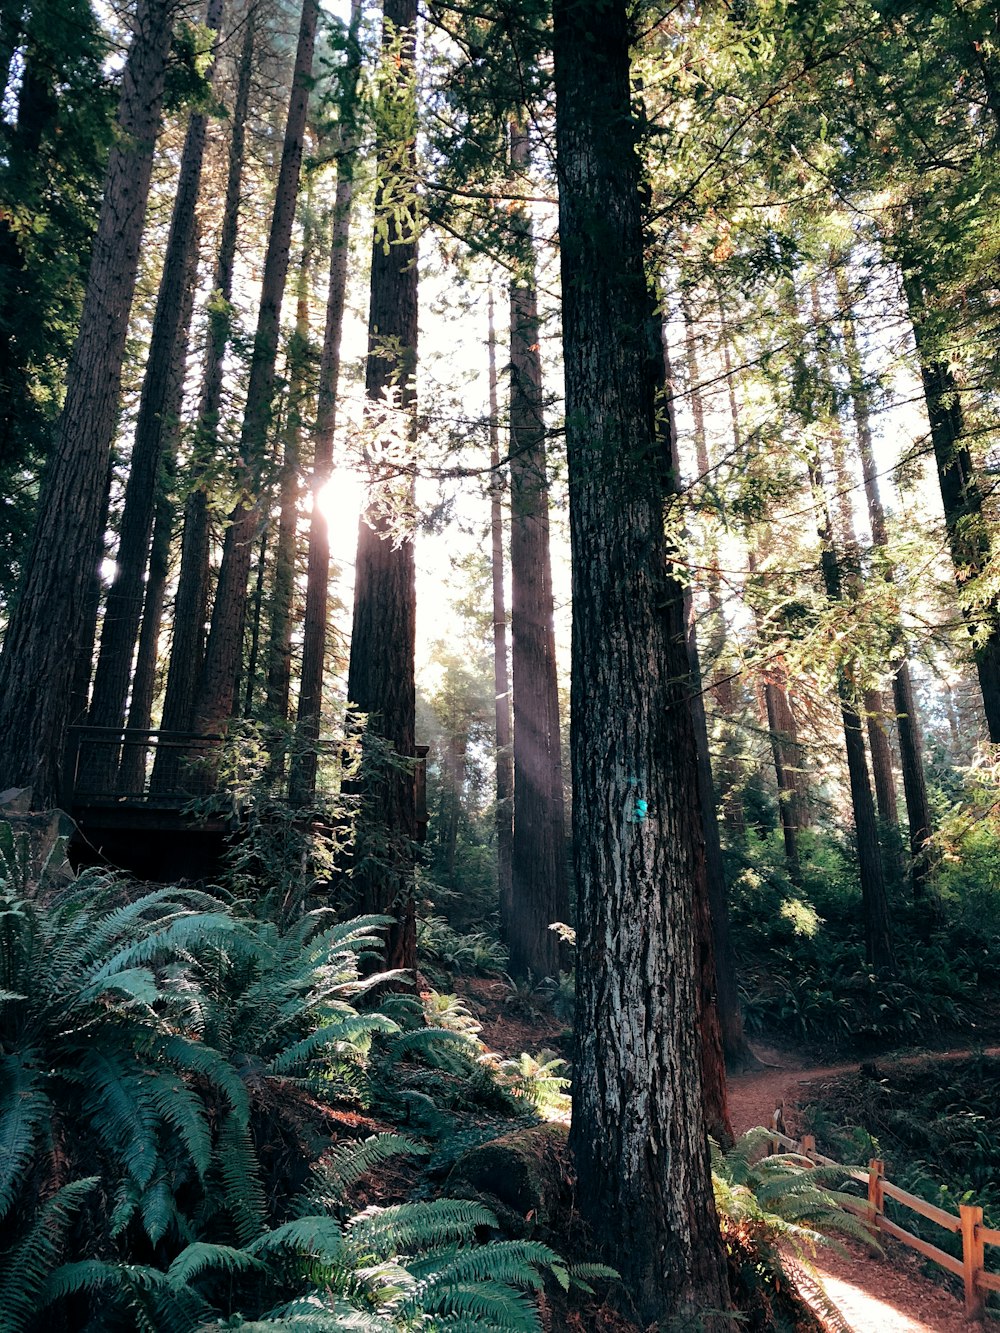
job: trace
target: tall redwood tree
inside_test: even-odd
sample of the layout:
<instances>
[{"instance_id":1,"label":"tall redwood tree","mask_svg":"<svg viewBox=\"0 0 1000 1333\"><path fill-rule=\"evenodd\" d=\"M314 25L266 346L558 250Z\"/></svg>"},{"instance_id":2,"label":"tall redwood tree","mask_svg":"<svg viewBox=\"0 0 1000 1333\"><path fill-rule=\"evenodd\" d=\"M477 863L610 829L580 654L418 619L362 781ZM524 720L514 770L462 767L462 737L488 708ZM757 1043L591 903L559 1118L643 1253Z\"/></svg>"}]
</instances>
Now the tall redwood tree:
<instances>
[{"instance_id":1,"label":"tall redwood tree","mask_svg":"<svg viewBox=\"0 0 1000 1333\"><path fill-rule=\"evenodd\" d=\"M701 1090L694 913L697 876L704 875L694 734L689 704L682 588L670 571L662 517L671 464L657 426L657 392L662 376L659 334L644 273L640 167L632 112L627 8L622 0L557 0L553 10L574 618L572 731L573 825L578 898L576 1052L571 1141L578 1172L580 1207L597 1240L622 1275L643 1324L664 1321L691 1307L718 1312L729 1308L726 1274L712 1195ZM729 1328L728 1316L706 1312L703 1327Z\"/></svg>"},{"instance_id":2,"label":"tall redwood tree","mask_svg":"<svg viewBox=\"0 0 1000 1333\"><path fill-rule=\"evenodd\" d=\"M57 801L74 672L85 628L95 554L99 549L111 447L118 415L122 366L163 97L177 0L139 0L122 84L116 141L111 153L79 329L67 377L66 398L44 482L37 521L20 594L7 631L0 668L0 787L31 786L36 809Z\"/></svg>"}]
</instances>

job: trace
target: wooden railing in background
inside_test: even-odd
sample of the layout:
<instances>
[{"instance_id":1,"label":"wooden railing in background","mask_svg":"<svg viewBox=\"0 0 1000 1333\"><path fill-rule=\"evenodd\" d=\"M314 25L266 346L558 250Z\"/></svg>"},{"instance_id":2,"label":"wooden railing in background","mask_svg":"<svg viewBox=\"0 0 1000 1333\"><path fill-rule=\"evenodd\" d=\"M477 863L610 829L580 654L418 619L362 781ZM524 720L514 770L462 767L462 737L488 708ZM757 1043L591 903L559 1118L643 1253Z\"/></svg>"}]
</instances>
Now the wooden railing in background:
<instances>
[{"instance_id":1,"label":"wooden railing in background","mask_svg":"<svg viewBox=\"0 0 1000 1333\"><path fill-rule=\"evenodd\" d=\"M957 1216L906 1191L886 1180L884 1161L871 1158L868 1171L846 1167L817 1151L814 1136L805 1134L800 1141L773 1130L769 1135L772 1152L786 1151L794 1154L814 1165L840 1167L849 1178L867 1186L867 1200L858 1199L856 1206L845 1205L873 1230L892 1237L963 1280L966 1319L980 1321L985 1317L986 1292L1000 1292L1000 1274L985 1271L985 1246L1000 1246L1000 1231L984 1226L982 1207L962 1204ZM962 1258L952 1255L898 1225L885 1215L885 1199L892 1200L929 1220L946 1231L962 1237Z\"/></svg>"}]
</instances>

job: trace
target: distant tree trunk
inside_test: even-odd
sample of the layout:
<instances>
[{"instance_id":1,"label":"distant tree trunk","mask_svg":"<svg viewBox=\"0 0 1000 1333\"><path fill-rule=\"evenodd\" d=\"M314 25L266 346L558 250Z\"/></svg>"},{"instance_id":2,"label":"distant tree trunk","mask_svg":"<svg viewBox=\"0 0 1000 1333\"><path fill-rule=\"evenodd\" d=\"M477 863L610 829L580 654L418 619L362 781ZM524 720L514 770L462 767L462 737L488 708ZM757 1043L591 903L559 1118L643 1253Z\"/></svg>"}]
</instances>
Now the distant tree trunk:
<instances>
[{"instance_id":1,"label":"distant tree trunk","mask_svg":"<svg viewBox=\"0 0 1000 1333\"><path fill-rule=\"evenodd\" d=\"M162 729L183 733L194 730L196 693L204 656L210 580L210 514L206 487L202 474L217 453L226 355L231 327L229 304L232 293L245 148L246 126L251 91L257 19L256 3L248 9L238 64L237 85L232 112L227 181L214 278L214 298L209 307L208 333L192 465L193 484L185 502L180 568L174 606L173 635L161 723ZM150 786L157 791L174 790L179 777L181 757L177 750L160 750L156 757Z\"/></svg>"},{"instance_id":2,"label":"distant tree trunk","mask_svg":"<svg viewBox=\"0 0 1000 1333\"><path fill-rule=\"evenodd\" d=\"M488 300L488 341L490 422L492 577L496 748L496 811L498 890L501 923L506 937L513 909L512 874L513 826L513 793L514 789L510 687L508 672L507 629L504 582L504 555L502 497L503 481L500 464L496 348L493 293L491 287Z\"/></svg>"},{"instance_id":3,"label":"distant tree trunk","mask_svg":"<svg viewBox=\"0 0 1000 1333\"><path fill-rule=\"evenodd\" d=\"M911 884L914 900L919 901L925 894L932 868L929 840L933 829L923 763L920 720L916 707L907 657L902 655L894 671L892 686L905 799L909 828ZM887 581L894 581L895 571L888 555L888 537L873 450L869 402L851 308L846 275L841 270L838 274L838 292L841 305L841 324L854 413L857 442L860 456L873 543ZM902 629L897 626L894 633L895 643L903 647Z\"/></svg>"},{"instance_id":4,"label":"distant tree trunk","mask_svg":"<svg viewBox=\"0 0 1000 1333\"><path fill-rule=\"evenodd\" d=\"M549 926L568 917L568 892L564 863L565 833L549 526L546 444L531 221L521 207L511 214L520 270L510 285L510 436L513 734L514 790L511 910L506 921L511 973L518 978L556 976L559 969L559 939ZM523 173L529 163L528 133L512 120L510 128L512 167Z\"/></svg>"},{"instance_id":5,"label":"distant tree trunk","mask_svg":"<svg viewBox=\"0 0 1000 1333\"><path fill-rule=\"evenodd\" d=\"M892 975L896 965L874 805L865 752L863 726L852 697L849 683L841 671L838 680L838 692L844 732L852 805L854 814L864 921L866 959L878 975ZM818 450L808 459L809 474L821 545L821 567L827 598L831 604L843 601L842 579L835 549Z\"/></svg>"},{"instance_id":6,"label":"distant tree trunk","mask_svg":"<svg viewBox=\"0 0 1000 1333\"><path fill-rule=\"evenodd\" d=\"M257 715L256 702L261 631L263 612L268 543L268 529L265 523L259 535L259 549L257 559L255 587L250 602L250 638L247 654L242 716L246 719L252 719ZM234 685L234 702L239 692L239 680L238 675ZM241 643L245 636L245 626L240 633Z\"/></svg>"},{"instance_id":7,"label":"distant tree trunk","mask_svg":"<svg viewBox=\"0 0 1000 1333\"><path fill-rule=\"evenodd\" d=\"M319 0L303 0L288 114L261 288L261 295L239 451L244 466L243 495L230 517L195 711L196 728L202 735L222 731L234 710L252 551L263 516L261 487L267 435L271 422L281 309L288 269L290 246L304 144Z\"/></svg>"},{"instance_id":8,"label":"distant tree trunk","mask_svg":"<svg viewBox=\"0 0 1000 1333\"><path fill-rule=\"evenodd\" d=\"M157 672L159 639L169 567L174 515L173 491L176 478L176 453L179 434L188 346L197 279L197 237L189 259L177 338L168 388L164 401L164 424L155 516L146 581L143 613L138 642L127 723L116 788L122 793L142 792L145 785L147 746L128 733L150 729Z\"/></svg>"},{"instance_id":9,"label":"distant tree trunk","mask_svg":"<svg viewBox=\"0 0 1000 1333\"><path fill-rule=\"evenodd\" d=\"M387 936L386 962L389 967L414 968L416 945L413 864L416 817L412 763L415 752L415 693L414 670L416 606L414 549L411 533L392 539L389 515L371 503L359 524L353 623L348 683L348 700L367 718L363 749L361 807L356 830L354 884L364 912L390 912L397 919ZM387 413L400 434L415 438L417 331L418 326L417 199L414 189L415 140L384 137L377 144L376 227L373 245L366 390L371 416L376 422ZM416 0L384 0L382 107L394 123L413 124L415 97ZM373 462L376 482L393 489L397 502L406 507L413 503L413 473L405 461L391 460L384 472ZM393 414L385 399L395 390L400 412Z\"/></svg>"},{"instance_id":10,"label":"distant tree trunk","mask_svg":"<svg viewBox=\"0 0 1000 1333\"><path fill-rule=\"evenodd\" d=\"M685 329L685 347L689 386L689 399L695 427L694 436L697 469L700 477L707 478L710 468L702 397L700 387L700 370L694 324L687 298L682 295L682 307ZM724 648L726 629L722 606L721 581L718 566L718 550L714 540L709 540L706 551L708 568L705 579L710 617L710 636L706 648L709 661L717 665ZM739 790L740 778L738 767L729 754L724 754L719 767L723 819L732 836L738 839L746 837L742 803ZM731 677L724 670L711 687L723 717L726 732L735 709ZM694 633L693 605L689 621ZM707 755L708 740L706 720L705 746Z\"/></svg>"},{"instance_id":11,"label":"distant tree trunk","mask_svg":"<svg viewBox=\"0 0 1000 1333\"><path fill-rule=\"evenodd\" d=\"M163 268L154 316L130 462L113 581L106 600L89 720L92 726L120 727L124 721L126 703L143 603L144 585L165 435L169 432L168 410L189 274L197 235L197 207L207 131L207 115L197 112L190 117L181 162ZM205 24L216 33L220 29L225 0L209 0ZM113 748L107 746L102 752L110 762L114 757Z\"/></svg>"},{"instance_id":12,"label":"distant tree trunk","mask_svg":"<svg viewBox=\"0 0 1000 1333\"><path fill-rule=\"evenodd\" d=\"M288 720L291 678L292 636L294 612L298 510L303 419L307 409L309 386L309 308L312 229L307 210L302 239L302 253L298 275L295 329L291 338L286 360L288 384L283 435L283 457L279 477L279 520L270 590L265 714L269 721L284 723Z\"/></svg>"},{"instance_id":13,"label":"distant tree trunk","mask_svg":"<svg viewBox=\"0 0 1000 1333\"><path fill-rule=\"evenodd\" d=\"M801 871L798 846L798 831L810 825L809 781L802 760L802 750L798 740L796 720L788 694L784 670L780 663L772 662L764 673L762 684L778 792L778 805L787 865L792 883L798 883ZM720 288L718 309L723 360L734 447L737 456L743 446L725 303ZM756 558L752 550L748 555L748 571L752 579L756 573ZM761 630L760 618L754 615L759 638Z\"/></svg>"},{"instance_id":14,"label":"distant tree trunk","mask_svg":"<svg viewBox=\"0 0 1000 1333\"><path fill-rule=\"evenodd\" d=\"M964 435L964 423L960 392L951 368L928 348L925 327L925 296L918 276L903 269L903 283L913 327L942 500L948 542L959 587L983 573L991 559L992 539L983 510L983 497ZM1000 743L1000 613L994 600L972 608L960 597L963 615L976 644L974 652L989 736L992 743Z\"/></svg>"},{"instance_id":15,"label":"distant tree trunk","mask_svg":"<svg viewBox=\"0 0 1000 1333\"><path fill-rule=\"evenodd\" d=\"M855 599L860 592L861 564L851 498L855 483L847 469L846 444L837 406L829 408L827 426L832 458L839 531L837 535L838 564L849 595ZM866 688L862 697L879 815L896 840L895 849L898 853L898 812L891 754L887 733L887 725L879 692L872 688ZM816 330L823 328L825 323L818 282L814 279L810 286L812 314ZM833 384L833 372L825 342L821 340L819 355L820 374L827 384Z\"/></svg>"},{"instance_id":16,"label":"distant tree trunk","mask_svg":"<svg viewBox=\"0 0 1000 1333\"><path fill-rule=\"evenodd\" d=\"M361 16L360 0L352 0L347 65L341 103L341 138L334 210L324 340L320 364L316 421L313 436L312 511L309 536L307 578L298 710L299 743L291 765L290 796L292 803L301 807L311 802L315 795L317 760L315 745L320 733L327 626L327 608L330 559L328 525L316 499L331 474L338 393L354 181L357 153L355 118L361 57L358 35Z\"/></svg>"},{"instance_id":17,"label":"distant tree trunk","mask_svg":"<svg viewBox=\"0 0 1000 1333\"><path fill-rule=\"evenodd\" d=\"M704 871L681 587L669 569L662 514L670 467L656 422L662 366L659 332L644 274L639 162L631 104L629 25L623 2L557 0L554 10L567 439L573 567L573 825L578 894L576 1053L571 1136L581 1212L601 1250L620 1272L643 1327L693 1308L727 1311L729 1296L711 1187L702 1101L695 932L695 884ZM728 1315L707 1314L703 1328L730 1328Z\"/></svg>"},{"instance_id":18,"label":"distant tree trunk","mask_svg":"<svg viewBox=\"0 0 1000 1333\"><path fill-rule=\"evenodd\" d=\"M734 1071L759 1064L749 1046L744 1032L735 961L729 927L728 896L717 816L698 643L696 617L690 583L683 586L687 657L690 680L692 716L697 754L699 800L705 846L706 883L708 922L700 912L698 919L700 954L703 1077L709 1132L727 1146L734 1138L725 1097L725 1069L714 1053L719 1042L726 1067ZM679 490L682 472L680 462L669 349L664 325L661 331L667 419L675 488ZM699 467L703 474L708 468L702 416ZM711 957L704 941L711 942Z\"/></svg>"},{"instance_id":19,"label":"distant tree trunk","mask_svg":"<svg viewBox=\"0 0 1000 1333\"><path fill-rule=\"evenodd\" d=\"M118 110L119 133L111 151L79 330L68 373L66 398L44 482L36 527L19 596L6 633L0 671L1 786L32 786L34 807L43 809L57 799L74 672L85 627L87 598L92 585L92 559L98 547L110 451L118 414L122 362L136 274L176 4L173 0L139 0Z\"/></svg>"}]
</instances>

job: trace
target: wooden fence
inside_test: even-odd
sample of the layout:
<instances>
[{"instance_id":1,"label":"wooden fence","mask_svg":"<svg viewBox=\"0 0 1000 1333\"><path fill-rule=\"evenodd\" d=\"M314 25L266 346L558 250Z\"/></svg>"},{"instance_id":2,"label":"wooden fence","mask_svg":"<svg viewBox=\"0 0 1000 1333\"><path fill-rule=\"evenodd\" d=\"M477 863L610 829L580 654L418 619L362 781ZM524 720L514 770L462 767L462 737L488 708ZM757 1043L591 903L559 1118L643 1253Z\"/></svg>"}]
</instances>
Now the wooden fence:
<instances>
[{"instance_id":1,"label":"wooden fence","mask_svg":"<svg viewBox=\"0 0 1000 1333\"><path fill-rule=\"evenodd\" d=\"M1000 1274L985 1271L985 1246L1000 1246L1000 1231L984 1226L982 1207L962 1204L957 1216L906 1191L886 1180L884 1161L872 1158L867 1172L857 1168L842 1167L846 1175L867 1187L867 1200L858 1199L856 1206L846 1205L872 1230L892 1237L963 1280L966 1319L981 1321L985 1314L985 1300L987 1292L1000 1292ZM962 1237L962 1258L951 1255L900 1226L885 1216L885 1202L888 1198L929 1220L946 1231ZM817 1152L814 1135L805 1135L799 1141L772 1130L770 1136L771 1150L776 1153L782 1150L793 1153L814 1165L841 1167L840 1163Z\"/></svg>"}]
</instances>

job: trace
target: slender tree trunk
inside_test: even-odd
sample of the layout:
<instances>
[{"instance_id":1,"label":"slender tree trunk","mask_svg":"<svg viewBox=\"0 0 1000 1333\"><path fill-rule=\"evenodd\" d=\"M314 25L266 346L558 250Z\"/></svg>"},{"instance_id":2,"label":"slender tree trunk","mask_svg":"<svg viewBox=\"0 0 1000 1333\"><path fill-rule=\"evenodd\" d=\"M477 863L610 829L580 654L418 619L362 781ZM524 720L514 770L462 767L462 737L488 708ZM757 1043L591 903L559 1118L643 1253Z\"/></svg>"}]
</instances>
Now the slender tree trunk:
<instances>
[{"instance_id":1,"label":"slender tree trunk","mask_svg":"<svg viewBox=\"0 0 1000 1333\"><path fill-rule=\"evenodd\" d=\"M669 570L662 513L670 466L656 422L663 353L644 273L640 165L634 141L627 14L620 0L556 0L554 35L573 588L573 820L578 899L576 1052L571 1139L582 1214L609 1260L618 1267L642 1324L666 1320L688 1308L728 1310L729 1297L710 1182L702 1101L695 930L696 883L704 871L681 587ZM729 1328L729 1317L707 1313L703 1328Z\"/></svg>"},{"instance_id":2,"label":"slender tree trunk","mask_svg":"<svg viewBox=\"0 0 1000 1333\"><path fill-rule=\"evenodd\" d=\"M492 576L496 751L496 815L498 890L501 923L506 937L513 910L512 871L513 849L513 797L514 787L510 688L508 672L507 627L504 582L504 553L502 499L503 481L500 462L496 348L493 293L491 287L488 300L488 329L491 489Z\"/></svg>"},{"instance_id":3,"label":"slender tree trunk","mask_svg":"<svg viewBox=\"0 0 1000 1333\"><path fill-rule=\"evenodd\" d=\"M94 726L119 727L123 722L144 596L144 585L165 434L169 433L169 403L188 280L197 234L196 213L207 132L207 115L197 112L191 116L183 150L164 263L153 322L131 456L113 580L106 601L89 721ZM221 26L224 0L209 0L205 24L217 34ZM109 746L103 753L112 760L115 753Z\"/></svg>"},{"instance_id":4,"label":"slender tree trunk","mask_svg":"<svg viewBox=\"0 0 1000 1333\"><path fill-rule=\"evenodd\" d=\"M196 729L203 735L223 730L234 710L252 550L263 519L262 478L268 430L271 422L281 310L288 269L290 245L304 144L319 0L303 0L288 116L262 282L261 296L239 452L245 469L242 481L245 493L230 517L195 711Z\"/></svg>"},{"instance_id":5,"label":"slender tree trunk","mask_svg":"<svg viewBox=\"0 0 1000 1333\"><path fill-rule=\"evenodd\" d=\"M270 591L268 652L265 713L270 722L283 723L288 720L291 678L292 636L294 612L298 510L303 419L307 408L309 388L309 307L312 237L307 208L302 240L302 253L298 277L295 328L287 355L288 391L283 437L284 450L279 479L279 521Z\"/></svg>"},{"instance_id":6,"label":"slender tree trunk","mask_svg":"<svg viewBox=\"0 0 1000 1333\"><path fill-rule=\"evenodd\" d=\"M810 825L809 783L798 738L796 721L788 693L784 670L780 663L771 662L763 678L763 692L778 791L778 802L787 866L793 883L799 883L801 871L798 846L798 831ZM719 300L720 337L735 454L739 455L743 444L725 303L720 289ZM752 551L748 553L748 571L752 579L756 573L755 557ZM755 617L759 638L761 629L759 617Z\"/></svg>"},{"instance_id":7,"label":"slender tree trunk","mask_svg":"<svg viewBox=\"0 0 1000 1333\"><path fill-rule=\"evenodd\" d=\"M520 269L510 286L511 388L510 421L513 737L514 790L511 910L506 922L511 971L515 977L558 975L559 939L549 926L568 917L568 897L564 861L565 830L549 528L547 462L531 220L520 207L511 216ZM512 120L510 128L512 168L523 173L529 165L528 133Z\"/></svg>"},{"instance_id":8,"label":"slender tree trunk","mask_svg":"<svg viewBox=\"0 0 1000 1333\"><path fill-rule=\"evenodd\" d=\"M67 394L43 488L38 519L19 597L7 630L0 666L0 786L32 786L34 807L45 808L59 795L59 769L65 744L73 674L85 628L87 597L92 584L92 558L98 547L110 451L117 419L122 365L162 101L175 7L174 0L139 0L118 112L119 133L112 149L77 340L67 376Z\"/></svg>"},{"instance_id":9,"label":"slender tree trunk","mask_svg":"<svg viewBox=\"0 0 1000 1333\"><path fill-rule=\"evenodd\" d=\"M914 900L919 901L924 895L933 868L929 842L933 829L923 763L920 720L916 707L907 656L902 655L893 672L892 687L905 799L909 829L911 883ZM841 322L859 452L873 543L887 581L894 582L895 571L888 555L888 537L884 510L881 499L872 440L869 402L851 308L846 274L838 273L838 290L841 306ZM898 625L894 632L894 646L904 647L902 629Z\"/></svg>"},{"instance_id":10,"label":"slender tree trunk","mask_svg":"<svg viewBox=\"0 0 1000 1333\"><path fill-rule=\"evenodd\" d=\"M324 339L320 365L312 476L313 506L310 523L303 646L297 719L300 738L291 768L290 797L294 805L303 806L314 800L318 762L315 745L320 733L327 626L328 587L330 560L327 521L315 499L331 476L338 393L354 181L357 156L355 120L361 56L357 38L361 15L360 0L352 0L348 55L341 109L342 131L334 212Z\"/></svg>"},{"instance_id":11,"label":"slender tree trunk","mask_svg":"<svg viewBox=\"0 0 1000 1333\"><path fill-rule=\"evenodd\" d=\"M991 558L991 536L983 510L983 499L968 447L964 442L964 424L960 393L951 368L928 349L924 323L925 297L917 275L903 271L903 282L913 328L938 475L950 550L959 589L984 572ZM960 596L962 611L975 646L974 657L979 678L990 742L1000 743L1000 614L995 599L974 606Z\"/></svg>"},{"instance_id":12,"label":"slender tree trunk","mask_svg":"<svg viewBox=\"0 0 1000 1333\"><path fill-rule=\"evenodd\" d=\"M896 969L887 896L883 872L873 797L866 759L862 721L853 702L849 683L841 672L837 682L843 724L852 804L854 815L864 920L866 959L878 975L892 975ZM809 460L809 474L821 545L821 567L827 598L832 604L843 601L842 579L836 553L819 458L817 450Z\"/></svg>"},{"instance_id":13,"label":"slender tree trunk","mask_svg":"<svg viewBox=\"0 0 1000 1333\"><path fill-rule=\"evenodd\" d=\"M253 719L257 714L255 699L257 689L261 631L263 612L268 541L268 530L265 524L259 535L259 545L254 592L250 600L250 640L248 650L242 714L245 719ZM238 677L234 684L234 699L239 696ZM241 627L240 640L244 639L244 628ZM245 614L246 604L245 600L243 604Z\"/></svg>"},{"instance_id":14,"label":"slender tree trunk","mask_svg":"<svg viewBox=\"0 0 1000 1333\"><path fill-rule=\"evenodd\" d=\"M703 1079L709 1132L727 1147L734 1137L726 1102L725 1069L746 1069L758 1063L746 1040L740 1003L736 967L729 927L728 890L725 878L709 746L694 604L690 583L684 585L687 660L691 687L691 706L697 754L699 801L705 845L706 883L708 922L701 913L699 920ZM673 467L675 489L680 487L681 473L670 358L665 324L661 330L667 419ZM704 475L708 462L700 400L695 432L701 431L698 465ZM723 1059L715 1060L715 1048L720 1042ZM707 956L706 939L711 942L711 957ZM688 540L686 530L680 540Z\"/></svg>"},{"instance_id":15,"label":"slender tree trunk","mask_svg":"<svg viewBox=\"0 0 1000 1333\"><path fill-rule=\"evenodd\" d=\"M388 931L386 961L391 968L415 966L415 909L413 895L413 865L416 818L412 765L415 752L415 694L414 671L416 604L413 535L392 538L389 515L376 503L369 505L359 527L353 624L348 683L348 699L367 719L363 750L362 801L356 833L354 883L364 911L393 913L397 923ZM415 139L384 136L377 146L376 221L372 263L366 391L373 423L387 416L399 435L415 440L417 330L418 326L417 201L414 189ZM383 108L389 121L413 126L415 104L416 0L386 0L383 13ZM394 489L396 502L405 507L413 504L413 473L406 461L391 460L384 474L372 463L376 484ZM394 413L386 399L394 390L400 410Z\"/></svg>"},{"instance_id":16,"label":"slender tree trunk","mask_svg":"<svg viewBox=\"0 0 1000 1333\"><path fill-rule=\"evenodd\" d=\"M161 723L163 730L185 733L194 730L196 693L204 655L210 579L210 517L207 490L202 474L217 455L225 364L231 326L229 307L232 292L245 147L246 124L251 91L258 8L253 3L247 14L239 61L229 151L227 181L214 278L214 299L209 308L208 334L192 466L193 484L185 502L180 568L174 606L173 635ZM174 791L179 780L181 757L177 750L160 750L156 757L150 786L157 791Z\"/></svg>"},{"instance_id":17,"label":"slender tree trunk","mask_svg":"<svg viewBox=\"0 0 1000 1333\"><path fill-rule=\"evenodd\" d=\"M698 473L703 478L708 476L710 465L700 384L701 377L694 325L688 301L682 296L690 406L694 420L694 441ZM714 540L709 540L706 550L707 569L706 584L710 622L710 637L706 646L709 661L717 665L724 649L726 629L723 612L717 547ZM732 836L740 840L745 837L745 832L738 766L729 754L724 754L719 767L723 819ZM735 709L731 679L723 668L721 676L711 687L724 720L724 730L728 734ZM727 734L725 738L727 749L731 738ZM706 719L706 758L708 744ZM693 618L690 622L694 633Z\"/></svg>"},{"instance_id":18,"label":"slender tree trunk","mask_svg":"<svg viewBox=\"0 0 1000 1333\"><path fill-rule=\"evenodd\" d=\"M164 402L163 440L155 517L148 565L143 614L139 635L128 716L116 788L122 794L143 792L145 786L147 746L128 733L150 729L157 674L159 639L170 560L170 551L175 509L173 495L176 478L176 454L179 435L188 347L197 280L197 236L189 260L177 339L168 389Z\"/></svg>"}]
</instances>

